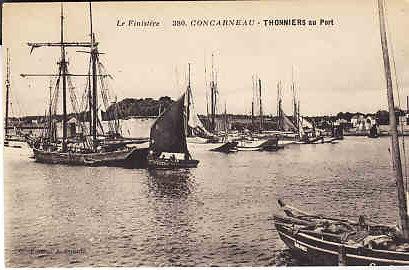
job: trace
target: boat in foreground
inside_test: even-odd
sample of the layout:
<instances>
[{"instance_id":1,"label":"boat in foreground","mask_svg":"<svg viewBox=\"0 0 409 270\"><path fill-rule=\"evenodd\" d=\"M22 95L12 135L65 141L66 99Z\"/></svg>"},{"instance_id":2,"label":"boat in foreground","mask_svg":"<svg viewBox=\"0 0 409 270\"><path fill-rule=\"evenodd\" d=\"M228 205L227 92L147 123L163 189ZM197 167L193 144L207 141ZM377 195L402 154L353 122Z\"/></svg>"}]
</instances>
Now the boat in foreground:
<instances>
[{"instance_id":1,"label":"boat in foreground","mask_svg":"<svg viewBox=\"0 0 409 270\"><path fill-rule=\"evenodd\" d=\"M281 215L274 215L274 223L281 240L288 246L292 255L302 263L310 265L337 265L341 264L348 265L409 265L409 242L401 237L400 232L393 226L366 224L363 216L356 222L310 214L287 205L279 199L279 206L285 214Z\"/></svg>"}]
</instances>

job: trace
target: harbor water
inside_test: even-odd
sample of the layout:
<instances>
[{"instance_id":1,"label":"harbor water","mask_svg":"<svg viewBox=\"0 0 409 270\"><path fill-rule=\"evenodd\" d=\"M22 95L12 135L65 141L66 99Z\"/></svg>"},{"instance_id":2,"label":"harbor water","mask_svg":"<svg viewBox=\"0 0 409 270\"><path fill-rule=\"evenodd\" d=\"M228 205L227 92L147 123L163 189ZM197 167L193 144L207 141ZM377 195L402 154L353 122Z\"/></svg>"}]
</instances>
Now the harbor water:
<instances>
[{"instance_id":1,"label":"harbor water","mask_svg":"<svg viewBox=\"0 0 409 270\"><path fill-rule=\"evenodd\" d=\"M200 160L198 168L188 170L160 171L106 167L80 167L40 164L29 158L31 154L29 149L5 149L5 258L7 265L19 267L72 266L247 266L297 265L278 236L272 220L273 214L278 213L277 199L282 198L286 202L307 211L357 220L359 215L364 215L368 221L394 224L397 216L395 183L391 167L389 148L389 138L370 139L362 137L348 137L336 144L291 145L277 152L242 152L227 154L193 149L193 157Z\"/></svg>"}]
</instances>

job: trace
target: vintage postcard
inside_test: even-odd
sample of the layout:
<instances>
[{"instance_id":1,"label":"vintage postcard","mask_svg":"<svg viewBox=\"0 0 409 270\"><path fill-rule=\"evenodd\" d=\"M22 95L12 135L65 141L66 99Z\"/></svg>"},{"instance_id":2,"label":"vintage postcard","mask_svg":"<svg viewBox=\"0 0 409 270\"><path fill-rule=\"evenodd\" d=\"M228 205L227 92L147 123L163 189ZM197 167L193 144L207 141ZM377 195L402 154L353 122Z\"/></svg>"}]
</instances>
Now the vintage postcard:
<instances>
[{"instance_id":1,"label":"vintage postcard","mask_svg":"<svg viewBox=\"0 0 409 270\"><path fill-rule=\"evenodd\" d=\"M2 11L2 81L4 189L4 262L7 267L264 266L383 265L409 265L408 169L409 101L409 41L406 32L409 27L409 0L322 1L316 0L272 1L122 2L5 2Z\"/></svg>"}]
</instances>

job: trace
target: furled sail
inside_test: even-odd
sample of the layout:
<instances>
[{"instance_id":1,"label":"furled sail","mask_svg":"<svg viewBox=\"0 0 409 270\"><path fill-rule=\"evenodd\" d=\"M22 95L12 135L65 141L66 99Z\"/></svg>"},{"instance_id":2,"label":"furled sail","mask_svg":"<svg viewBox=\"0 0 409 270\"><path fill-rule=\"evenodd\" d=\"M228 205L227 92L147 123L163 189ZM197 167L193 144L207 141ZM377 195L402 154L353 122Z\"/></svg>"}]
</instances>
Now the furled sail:
<instances>
[{"instance_id":1,"label":"furled sail","mask_svg":"<svg viewBox=\"0 0 409 270\"><path fill-rule=\"evenodd\" d=\"M188 153L187 145L186 141L185 124L185 93L179 99L167 108L164 112L154 123L151 128L150 135L150 149L154 152L159 154L163 152L178 153Z\"/></svg>"},{"instance_id":2,"label":"furled sail","mask_svg":"<svg viewBox=\"0 0 409 270\"><path fill-rule=\"evenodd\" d=\"M306 131L311 130L314 128L313 124L305 118L301 116L299 116L299 133L300 137L304 136L306 133Z\"/></svg>"},{"instance_id":3,"label":"furled sail","mask_svg":"<svg viewBox=\"0 0 409 270\"><path fill-rule=\"evenodd\" d=\"M188 113L189 113L188 118L188 135L191 136L207 137L211 137L213 135L208 131L207 131L202 122L199 118L195 110L192 93L190 87L190 85L187 90L187 94L191 97L188 100L189 104L187 105L189 106Z\"/></svg>"},{"instance_id":4,"label":"furled sail","mask_svg":"<svg viewBox=\"0 0 409 270\"><path fill-rule=\"evenodd\" d=\"M210 137L213 135L208 131L207 131L202 122L199 118L194 108L193 104L190 105L189 113L188 128L192 131L188 133L190 134L202 137Z\"/></svg>"},{"instance_id":5,"label":"furled sail","mask_svg":"<svg viewBox=\"0 0 409 270\"><path fill-rule=\"evenodd\" d=\"M289 118L285 115L284 111L281 110L281 114L282 118L283 127L282 127L284 131L290 131L297 132L298 130Z\"/></svg>"}]
</instances>

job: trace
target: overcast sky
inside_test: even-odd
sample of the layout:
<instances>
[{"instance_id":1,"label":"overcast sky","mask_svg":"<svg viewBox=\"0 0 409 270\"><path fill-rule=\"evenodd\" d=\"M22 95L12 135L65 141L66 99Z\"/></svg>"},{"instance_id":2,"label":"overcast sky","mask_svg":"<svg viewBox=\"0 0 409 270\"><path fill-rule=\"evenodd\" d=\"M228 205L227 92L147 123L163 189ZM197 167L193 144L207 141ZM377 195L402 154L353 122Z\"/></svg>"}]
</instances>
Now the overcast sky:
<instances>
[{"instance_id":1,"label":"overcast sky","mask_svg":"<svg viewBox=\"0 0 409 270\"><path fill-rule=\"evenodd\" d=\"M94 28L100 51L104 53L100 58L114 79L110 84L118 99L169 96L175 99L185 89L187 62L192 64L192 86L196 108L199 113L206 113L205 61L208 77L212 52L217 70L221 104L226 103L229 113L250 113L252 96L252 75L257 74L262 81L263 110L269 114L275 114L277 94L276 86L278 79L283 82L284 110L291 115L291 93L289 89L293 69L295 82L299 89L301 113L305 115L334 114L340 111L350 111L373 112L386 107L386 97L376 0L350 1L309 1L292 0L288 1L250 2L154 3L111 2L93 3ZM17 99L24 114L43 114L47 103L49 78L20 78L19 73L56 73L59 56L59 48L38 48L31 54L26 42L59 41L59 29L60 3L5 3L3 11L3 47L10 48L13 98ZM406 33L409 28L409 0L390 0L387 4L389 39L395 58L398 82L403 106L409 85L409 40ZM187 23L197 19L254 19L257 23L267 19L334 19L334 26L280 26L264 27L263 23L250 27L172 27L172 19L185 19ZM65 33L67 41L89 41L88 3L65 3ZM70 73L87 73L88 55L68 48L69 67ZM160 27L117 27L117 19L126 21L130 19L159 21ZM79 95L84 91L85 78L74 80Z\"/></svg>"}]
</instances>

